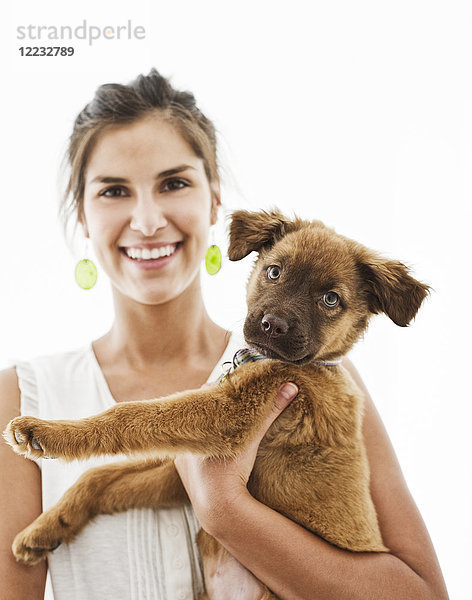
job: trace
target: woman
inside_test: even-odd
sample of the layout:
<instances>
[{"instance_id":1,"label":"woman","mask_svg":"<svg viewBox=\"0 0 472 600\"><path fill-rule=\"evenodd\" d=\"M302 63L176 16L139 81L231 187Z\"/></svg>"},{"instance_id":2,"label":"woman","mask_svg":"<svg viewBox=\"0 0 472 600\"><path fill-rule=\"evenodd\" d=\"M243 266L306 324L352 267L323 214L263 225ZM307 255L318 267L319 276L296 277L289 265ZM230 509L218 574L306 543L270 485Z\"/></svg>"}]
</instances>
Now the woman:
<instances>
[{"instance_id":1,"label":"woman","mask_svg":"<svg viewBox=\"0 0 472 600\"><path fill-rule=\"evenodd\" d=\"M210 226L216 222L220 198L214 127L195 106L193 95L176 91L155 71L127 86L102 85L92 102L78 115L69 147L71 173L64 213L75 214L101 265L111 280L116 316L111 330L87 348L18 365L0 374L1 425L21 412L52 418L78 418L103 410L114 403L160 396L201 385L213 378L219 364L231 356L242 342L212 322L203 305L198 274L205 253ZM251 497L246 486L259 443L272 422L297 393L292 383L280 389L270 418L261 430L257 442L232 462L206 461L188 455L175 461L200 523L237 558L230 566L236 587L221 587L218 572L208 585L216 599L235 598L235 588L255 589L251 571L282 598L442 599L448 598L431 542L405 484L383 426L367 393L364 433L372 475L372 493L385 543L391 550L390 554L353 554L334 547ZM55 598L117 598L158 599L191 598L202 590L202 580L193 540L198 525L191 509L134 510L123 514L97 517L72 544L58 547L49 560ZM13 561L9 548L14 535L41 512L41 489L44 509L50 506L91 462L65 466L55 461L44 461L41 474L37 466L15 455L2 445L2 525L1 531L3 599L42 598L47 567L23 567ZM344 364L362 386L354 367L346 360ZM240 598L259 598L248 590Z\"/></svg>"}]
</instances>

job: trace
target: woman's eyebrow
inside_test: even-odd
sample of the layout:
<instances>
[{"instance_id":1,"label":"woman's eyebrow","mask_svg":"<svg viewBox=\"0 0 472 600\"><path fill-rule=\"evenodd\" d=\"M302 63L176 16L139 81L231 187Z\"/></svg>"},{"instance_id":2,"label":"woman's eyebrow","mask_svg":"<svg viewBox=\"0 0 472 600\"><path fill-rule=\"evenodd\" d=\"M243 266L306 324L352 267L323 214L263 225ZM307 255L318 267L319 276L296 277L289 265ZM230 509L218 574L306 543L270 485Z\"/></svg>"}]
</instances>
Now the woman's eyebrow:
<instances>
[{"instance_id":1,"label":"woman's eyebrow","mask_svg":"<svg viewBox=\"0 0 472 600\"><path fill-rule=\"evenodd\" d=\"M90 183L117 183L124 184L129 183L129 180L123 177L98 175L92 179ZM184 164L173 168L163 171L156 175L155 179L159 179L171 176L189 169L197 170L195 168L189 165Z\"/></svg>"},{"instance_id":2,"label":"woman's eyebrow","mask_svg":"<svg viewBox=\"0 0 472 600\"><path fill-rule=\"evenodd\" d=\"M129 181L125 178L118 177L112 176L103 176L99 175L90 181L90 183L128 183Z\"/></svg>"},{"instance_id":3,"label":"woman's eyebrow","mask_svg":"<svg viewBox=\"0 0 472 600\"><path fill-rule=\"evenodd\" d=\"M164 171L160 173L156 176L156 179L164 178L179 173L188 169L190 169L197 170L193 167L189 165L184 164Z\"/></svg>"}]
</instances>

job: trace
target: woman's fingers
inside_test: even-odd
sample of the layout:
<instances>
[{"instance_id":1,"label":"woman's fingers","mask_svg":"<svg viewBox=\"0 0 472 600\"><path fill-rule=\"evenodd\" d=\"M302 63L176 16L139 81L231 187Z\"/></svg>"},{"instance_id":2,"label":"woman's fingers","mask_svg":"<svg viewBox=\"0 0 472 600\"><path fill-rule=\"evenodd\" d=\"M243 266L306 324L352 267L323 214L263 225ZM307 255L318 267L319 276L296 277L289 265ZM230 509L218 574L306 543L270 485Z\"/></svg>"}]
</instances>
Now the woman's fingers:
<instances>
[{"instance_id":1,"label":"woman's fingers","mask_svg":"<svg viewBox=\"0 0 472 600\"><path fill-rule=\"evenodd\" d=\"M275 414L273 421L279 415L296 396L298 393L298 388L293 382L283 383L279 389L274 402L273 407L273 411Z\"/></svg>"},{"instance_id":2,"label":"woman's fingers","mask_svg":"<svg viewBox=\"0 0 472 600\"><path fill-rule=\"evenodd\" d=\"M298 387L293 383L289 382L281 385L279 389L272 405L271 410L265 420L261 425L261 427L257 436L252 445L258 446L269 428L275 420L288 405L296 396L298 392Z\"/></svg>"}]
</instances>

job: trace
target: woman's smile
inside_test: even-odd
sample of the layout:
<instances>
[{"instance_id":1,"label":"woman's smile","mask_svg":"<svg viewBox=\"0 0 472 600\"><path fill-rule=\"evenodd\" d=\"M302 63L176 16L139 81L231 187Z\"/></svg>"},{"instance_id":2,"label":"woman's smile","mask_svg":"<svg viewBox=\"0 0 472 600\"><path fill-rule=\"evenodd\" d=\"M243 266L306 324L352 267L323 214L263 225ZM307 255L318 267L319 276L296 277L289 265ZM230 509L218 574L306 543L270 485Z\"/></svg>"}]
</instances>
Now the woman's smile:
<instances>
[{"instance_id":1,"label":"woman's smile","mask_svg":"<svg viewBox=\"0 0 472 600\"><path fill-rule=\"evenodd\" d=\"M125 260L130 261L136 268L147 270L159 269L164 267L173 261L182 246L183 242L178 242L168 243L165 242L153 244L149 243L120 247L120 250L124 256Z\"/></svg>"}]
</instances>

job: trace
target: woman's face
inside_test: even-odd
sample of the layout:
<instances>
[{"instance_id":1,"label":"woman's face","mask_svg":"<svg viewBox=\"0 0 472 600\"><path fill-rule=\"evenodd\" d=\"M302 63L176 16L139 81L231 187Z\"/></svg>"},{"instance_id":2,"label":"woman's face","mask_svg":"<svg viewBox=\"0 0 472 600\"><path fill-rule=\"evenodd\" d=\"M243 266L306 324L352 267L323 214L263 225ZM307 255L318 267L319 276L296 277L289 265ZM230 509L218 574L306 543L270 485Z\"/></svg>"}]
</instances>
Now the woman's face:
<instances>
[{"instance_id":1,"label":"woman's face","mask_svg":"<svg viewBox=\"0 0 472 600\"><path fill-rule=\"evenodd\" d=\"M110 278L116 292L145 304L159 304L173 299L198 281L200 265L207 246L209 226L215 222L219 201L217 188L211 188L205 172L203 162L174 128L158 116L144 118L131 124L112 127L101 134L92 151L86 168L84 199L84 227L91 240L101 266Z\"/></svg>"}]
</instances>

